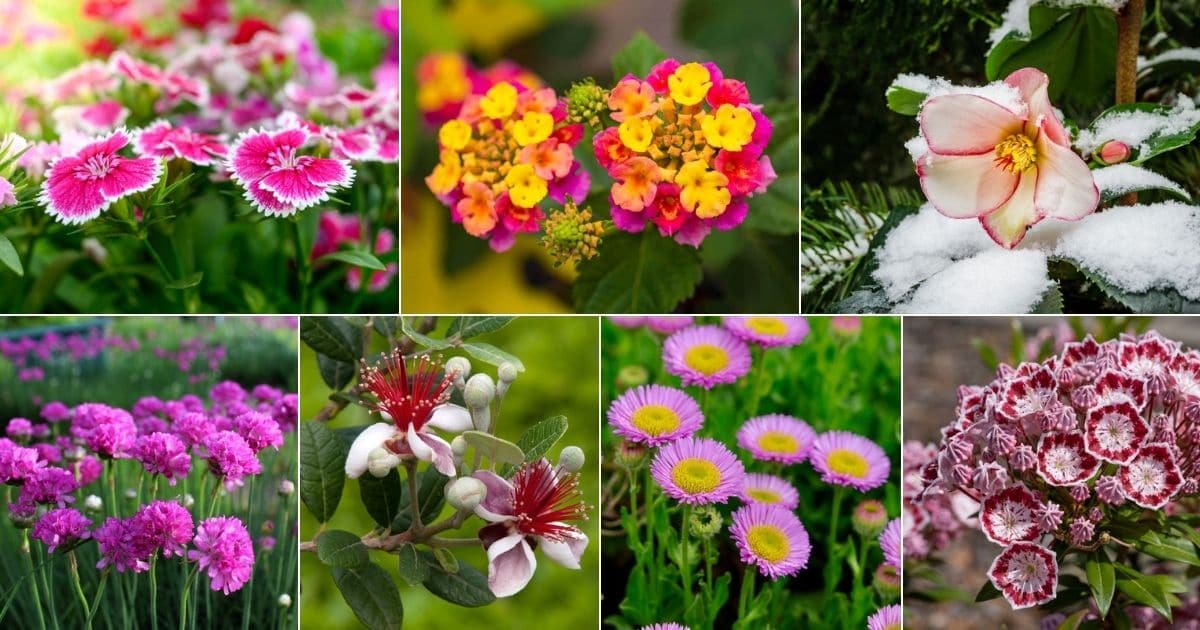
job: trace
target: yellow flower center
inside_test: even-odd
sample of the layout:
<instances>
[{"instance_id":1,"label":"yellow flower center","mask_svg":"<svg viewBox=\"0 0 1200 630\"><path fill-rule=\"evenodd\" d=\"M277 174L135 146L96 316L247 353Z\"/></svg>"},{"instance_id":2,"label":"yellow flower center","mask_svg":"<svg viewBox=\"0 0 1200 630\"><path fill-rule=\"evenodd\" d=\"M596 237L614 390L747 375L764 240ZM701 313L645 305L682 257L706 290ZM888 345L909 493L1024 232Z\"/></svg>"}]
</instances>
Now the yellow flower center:
<instances>
[{"instance_id":1,"label":"yellow flower center","mask_svg":"<svg viewBox=\"0 0 1200 630\"><path fill-rule=\"evenodd\" d=\"M758 503L768 503L772 504L781 502L782 498L778 493L764 488L752 488L747 490L747 494Z\"/></svg>"},{"instance_id":2,"label":"yellow flower center","mask_svg":"<svg viewBox=\"0 0 1200 630\"><path fill-rule=\"evenodd\" d=\"M659 436L675 430L680 424L680 418L674 411L664 405L645 405L633 413L631 423L640 430L650 436Z\"/></svg>"},{"instance_id":3,"label":"yellow flower center","mask_svg":"<svg viewBox=\"0 0 1200 630\"><path fill-rule=\"evenodd\" d=\"M763 450L769 452L791 454L797 452L799 446L796 439L791 435L783 432L773 431L768 431L760 435L758 439L758 447Z\"/></svg>"},{"instance_id":4,"label":"yellow flower center","mask_svg":"<svg viewBox=\"0 0 1200 630\"><path fill-rule=\"evenodd\" d=\"M995 146L996 157L994 161L997 167L1015 174L1019 174L1033 167L1037 159L1037 152L1032 139L1022 133L1012 134Z\"/></svg>"},{"instance_id":5,"label":"yellow flower center","mask_svg":"<svg viewBox=\"0 0 1200 630\"><path fill-rule=\"evenodd\" d=\"M828 454L826 462L830 469L839 474L845 475L856 478L864 478L869 468L868 463L864 457L857 452L846 449L836 449Z\"/></svg>"},{"instance_id":6,"label":"yellow flower center","mask_svg":"<svg viewBox=\"0 0 1200 630\"><path fill-rule=\"evenodd\" d=\"M684 356L684 362L691 369L708 376L715 374L727 368L730 361L728 353L720 347L710 344L697 344L687 350Z\"/></svg>"},{"instance_id":7,"label":"yellow flower center","mask_svg":"<svg viewBox=\"0 0 1200 630\"><path fill-rule=\"evenodd\" d=\"M771 563L777 563L787 558L790 548L788 538L781 528L767 524L758 524L750 527L747 536L747 542L753 554Z\"/></svg>"},{"instance_id":8,"label":"yellow flower center","mask_svg":"<svg viewBox=\"0 0 1200 630\"><path fill-rule=\"evenodd\" d=\"M507 82L500 82L490 88L480 100L479 105L482 112L491 119L502 119L508 117L515 109L518 94L516 88Z\"/></svg>"},{"instance_id":9,"label":"yellow flower center","mask_svg":"<svg viewBox=\"0 0 1200 630\"><path fill-rule=\"evenodd\" d=\"M788 328L786 324L778 318L770 317L752 317L747 321L747 325L750 329L759 334L774 337L782 337L787 334Z\"/></svg>"},{"instance_id":10,"label":"yellow flower center","mask_svg":"<svg viewBox=\"0 0 1200 630\"><path fill-rule=\"evenodd\" d=\"M672 479L674 484L689 494L698 494L710 492L717 488L721 480L720 472L714 463L706 459L693 457L681 460L672 468Z\"/></svg>"}]
</instances>

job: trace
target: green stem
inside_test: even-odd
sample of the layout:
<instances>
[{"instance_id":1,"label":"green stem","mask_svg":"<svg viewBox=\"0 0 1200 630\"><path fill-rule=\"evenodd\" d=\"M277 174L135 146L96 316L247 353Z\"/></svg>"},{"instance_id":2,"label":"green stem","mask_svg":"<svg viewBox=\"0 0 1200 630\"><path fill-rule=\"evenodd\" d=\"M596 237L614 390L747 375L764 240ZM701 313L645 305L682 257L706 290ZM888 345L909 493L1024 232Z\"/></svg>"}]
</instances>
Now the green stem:
<instances>
[{"instance_id":1,"label":"green stem","mask_svg":"<svg viewBox=\"0 0 1200 630\"><path fill-rule=\"evenodd\" d=\"M656 534L653 489L654 484L649 465L643 464L645 468L644 507L646 512L647 536L647 557L652 559L648 566L651 589L651 594L657 601L658 585L658 567L662 565L663 557L659 557L657 562L654 561L657 542ZM665 545L657 546L660 552L665 551Z\"/></svg>"},{"instance_id":2,"label":"green stem","mask_svg":"<svg viewBox=\"0 0 1200 630\"><path fill-rule=\"evenodd\" d=\"M110 571L107 569L102 572L96 594L87 616L86 624L88 628L92 628L92 623L96 613L101 606L102 600L107 583Z\"/></svg>"},{"instance_id":3,"label":"green stem","mask_svg":"<svg viewBox=\"0 0 1200 630\"><path fill-rule=\"evenodd\" d=\"M47 562L45 556L44 550L39 546L37 546L38 560L39 567L38 572L42 581L42 589L45 594L48 610L53 611L58 611L55 601L54 593L48 578ZM51 625L55 630L59 630L59 625L58 614L50 614Z\"/></svg>"},{"instance_id":4,"label":"green stem","mask_svg":"<svg viewBox=\"0 0 1200 630\"><path fill-rule=\"evenodd\" d=\"M22 529L23 547L23 551L30 576L30 588L32 600L38 622L38 627L42 630L46 630L46 625L42 607L38 584L38 577L34 574L35 570L32 558L32 551L29 540L29 529Z\"/></svg>"},{"instance_id":5,"label":"green stem","mask_svg":"<svg viewBox=\"0 0 1200 630\"><path fill-rule=\"evenodd\" d=\"M245 601L243 606L242 626L242 630L248 630L253 600L254 588L254 579L257 572L252 570L249 580L245 586ZM253 476L250 481L248 493L248 498L250 505L250 512L248 520L251 530L255 529L255 509L258 503L255 499L254 491L256 486L257 476Z\"/></svg>"},{"instance_id":6,"label":"green stem","mask_svg":"<svg viewBox=\"0 0 1200 630\"><path fill-rule=\"evenodd\" d=\"M186 626L188 603L190 589L198 571L198 567L190 572L181 593L180 605L179 630L185 630Z\"/></svg>"},{"instance_id":7,"label":"green stem","mask_svg":"<svg viewBox=\"0 0 1200 630\"><path fill-rule=\"evenodd\" d=\"M757 362L754 379L752 381L751 401L749 408L748 417L756 417L760 402L763 382L766 370L766 352L764 348L754 346Z\"/></svg>"},{"instance_id":8,"label":"green stem","mask_svg":"<svg viewBox=\"0 0 1200 630\"><path fill-rule=\"evenodd\" d=\"M638 483L639 474L631 469L629 470L630 486L629 494L630 496L630 513L633 519L634 527L629 533L635 545L640 547L639 540L640 542L640 516L638 508L638 496L641 490Z\"/></svg>"},{"instance_id":9,"label":"green stem","mask_svg":"<svg viewBox=\"0 0 1200 630\"><path fill-rule=\"evenodd\" d=\"M858 559L858 565L855 570L855 574L856 582L862 584L862 578L866 565L867 555L867 551L870 541L863 537L860 541Z\"/></svg>"},{"instance_id":10,"label":"green stem","mask_svg":"<svg viewBox=\"0 0 1200 630\"><path fill-rule=\"evenodd\" d=\"M748 612L749 605L753 600L753 593L755 585L755 570L754 565L746 565L744 569L743 578L740 589L739 597L738 616L739 621L745 618Z\"/></svg>"},{"instance_id":11,"label":"green stem","mask_svg":"<svg viewBox=\"0 0 1200 630\"><path fill-rule=\"evenodd\" d=\"M684 506L681 536L681 556L682 560L680 570L683 581L684 600L687 602L691 600L692 593L691 584L691 575L689 557L689 533L690 527L691 505L688 504Z\"/></svg>"},{"instance_id":12,"label":"green stem","mask_svg":"<svg viewBox=\"0 0 1200 630\"><path fill-rule=\"evenodd\" d=\"M90 607L82 589L78 568L78 564L76 556L73 550L68 553L68 562L73 588L82 608L82 614L87 620L85 624L89 630L92 628Z\"/></svg>"},{"instance_id":13,"label":"green stem","mask_svg":"<svg viewBox=\"0 0 1200 630\"><path fill-rule=\"evenodd\" d=\"M826 540L829 547L829 557L832 558L835 544L841 503L843 499L843 486L835 486L833 492L832 511L829 534Z\"/></svg>"},{"instance_id":14,"label":"green stem","mask_svg":"<svg viewBox=\"0 0 1200 630\"><path fill-rule=\"evenodd\" d=\"M156 574L157 554L151 557L149 574L150 586L150 597L151 623L153 630L157 630L158 626L157 601L157 583Z\"/></svg>"},{"instance_id":15,"label":"green stem","mask_svg":"<svg viewBox=\"0 0 1200 630\"><path fill-rule=\"evenodd\" d=\"M300 277L300 313L308 313L309 289L312 273L309 252L304 251L300 231L300 221L297 217L291 221L293 240L296 252L297 262L297 267Z\"/></svg>"}]
</instances>

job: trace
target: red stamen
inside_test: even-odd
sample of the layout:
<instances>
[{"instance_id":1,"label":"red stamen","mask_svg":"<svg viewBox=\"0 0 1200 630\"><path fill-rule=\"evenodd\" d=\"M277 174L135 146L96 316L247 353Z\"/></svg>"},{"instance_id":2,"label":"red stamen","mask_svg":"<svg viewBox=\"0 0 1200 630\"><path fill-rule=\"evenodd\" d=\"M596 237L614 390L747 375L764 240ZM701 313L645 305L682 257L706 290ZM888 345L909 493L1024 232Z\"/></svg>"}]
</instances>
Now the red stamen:
<instances>
[{"instance_id":1,"label":"red stamen","mask_svg":"<svg viewBox=\"0 0 1200 630\"><path fill-rule=\"evenodd\" d=\"M552 467L546 459L542 458L521 468L513 478L514 492L513 512L517 520L516 526L522 533L560 541L578 536L579 529L563 523L566 521L586 520L586 507L583 503L577 474L565 473Z\"/></svg>"},{"instance_id":2,"label":"red stamen","mask_svg":"<svg viewBox=\"0 0 1200 630\"><path fill-rule=\"evenodd\" d=\"M406 433L410 425L419 432L431 415L434 409L449 399L448 389L452 382L452 376L441 372L441 363L426 356L419 357L411 367L413 374L410 382L409 367L401 351L396 349L386 353L377 365L369 366L363 361L360 370L360 382L378 401L372 408L377 411L388 413L399 430Z\"/></svg>"}]
</instances>

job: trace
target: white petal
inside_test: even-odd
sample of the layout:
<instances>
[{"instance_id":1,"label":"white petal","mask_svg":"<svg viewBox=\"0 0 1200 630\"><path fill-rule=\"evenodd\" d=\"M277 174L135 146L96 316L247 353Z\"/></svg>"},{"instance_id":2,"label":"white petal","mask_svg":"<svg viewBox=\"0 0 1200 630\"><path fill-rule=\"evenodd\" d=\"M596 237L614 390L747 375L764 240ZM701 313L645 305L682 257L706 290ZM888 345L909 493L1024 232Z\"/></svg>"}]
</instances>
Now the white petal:
<instances>
[{"instance_id":1,"label":"white petal","mask_svg":"<svg viewBox=\"0 0 1200 630\"><path fill-rule=\"evenodd\" d=\"M375 423L362 431L351 445L344 469L348 478L359 478L368 468L368 462L370 453L383 445L386 441L395 437L396 429L394 425L386 423Z\"/></svg>"},{"instance_id":2,"label":"white petal","mask_svg":"<svg viewBox=\"0 0 1200 630\"><path fill-rule=\"evenodd\" d=\"M454 478L457 474L452 451L449 443L432 433L421 433L420 436L424 443L432 449L432 462L436 469L444 475Z\"/></svg>"},{"instance_id":3,"label":"white petal","mask_svg":"<svg viewBox=\"0 0 1200 630\"><path fill-rule=\"evenodd\" d=\"M529 583L536 568L536 559L523 534L512 534L493 543L487 550L488 560L488 586L496 597L507 597L518 593Z\"/></svg>"},{"instance_id":4,"label":"white petal","mask_svg":"<svg viewBox=\"0 0 1200 630\"><path fill-rule=\"evenodd\" d=\"M432 448L423 440L421 435L417 432L412 424L410 423L406 437L407 442L414 455L420 460L428 462L432 462L434 453Z\"/></svg>"},{"instance_id":5,"label":"white petal","mask_svg":"<svg viewBox=\"0 0 1200 630\"><path fill-rule=\"evenodd\" d=\"M540 538L540 548L547 557L566 568L578 570L580 566L580 559L587 547L589 540L585 534L580 533L578 538L572 538L565 541L556 541Z\"/></svg>"},{"instance_id":6,"label":"white petal","mask_svg":"<svg viewBox=\"0 0 1200 630\"><path fill-rule=\"evenodd\" d=\"M426 425L449 432L458 433L472 429L473 425L470 413L466 408L452 404L444 404L434 409Z\"/></svg>"}]
</instances>

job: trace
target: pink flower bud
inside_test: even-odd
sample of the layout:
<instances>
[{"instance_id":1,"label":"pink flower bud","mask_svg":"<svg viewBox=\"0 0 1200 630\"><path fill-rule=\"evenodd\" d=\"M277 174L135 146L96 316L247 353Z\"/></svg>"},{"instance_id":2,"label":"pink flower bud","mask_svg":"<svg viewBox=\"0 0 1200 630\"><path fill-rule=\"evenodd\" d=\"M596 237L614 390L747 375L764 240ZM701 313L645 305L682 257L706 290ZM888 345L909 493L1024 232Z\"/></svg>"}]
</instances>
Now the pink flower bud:
<instances>
[{"instance_id":1,"label":"pink flower bud","mask_svg":"<svg viewBox=\"0 0 1200 630\"><path fill-rule=\"evenodd\" d=\"M1113 140L1106 143L1101 147L1096 156L1103 164L1107 165L1121 163L1129 159L1131 152L1129 146L1122 142Z\"/></svg>"}]
</instances>

